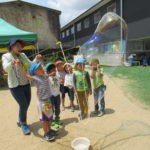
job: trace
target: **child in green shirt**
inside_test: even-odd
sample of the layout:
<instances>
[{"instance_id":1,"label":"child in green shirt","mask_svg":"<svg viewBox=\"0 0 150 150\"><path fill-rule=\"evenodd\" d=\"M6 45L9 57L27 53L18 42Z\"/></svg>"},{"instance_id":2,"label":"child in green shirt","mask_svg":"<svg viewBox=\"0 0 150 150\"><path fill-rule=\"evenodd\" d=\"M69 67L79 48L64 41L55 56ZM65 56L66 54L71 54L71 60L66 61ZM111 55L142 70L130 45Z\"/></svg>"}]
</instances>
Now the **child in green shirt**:
<instances>
[{"instance_id":1,"label":"child in green shirt","mask_svg":"<svg viewBox=\"0 0 150 150\"><path fill-rule=\"evenodd\" d=\"M81 110L80 119L81 119L85 118L88 114L88 99L89 93L91 96L92 92L91 87L90 77L88 72L84 70L85 64L85 59L81 58L78 58L76 62L76 69L78 70L74 71L73 78L73 82L75 90L75 92L77 96L79 102L80 110Z\"/></svg>"},{"instance_id":2,"label":"child in green shirt","mask_svg":"<svg viewBox=\"0 0 150 150\"><path fill-rule=\"evenodd\" d=\"M95 114L98 114L98 118L99 117L103 116L105 112L105 108L104 93L106 86L104 85L103 76L103 71L101 67L100 66L99 60L97 59L92 59L91 64L92 70L91 77L93 80L94 92L94 96L95 110ZM99 104L101 106L100 111L101 112L98 112L99 108Z\"/></svg>"}]
</instances>

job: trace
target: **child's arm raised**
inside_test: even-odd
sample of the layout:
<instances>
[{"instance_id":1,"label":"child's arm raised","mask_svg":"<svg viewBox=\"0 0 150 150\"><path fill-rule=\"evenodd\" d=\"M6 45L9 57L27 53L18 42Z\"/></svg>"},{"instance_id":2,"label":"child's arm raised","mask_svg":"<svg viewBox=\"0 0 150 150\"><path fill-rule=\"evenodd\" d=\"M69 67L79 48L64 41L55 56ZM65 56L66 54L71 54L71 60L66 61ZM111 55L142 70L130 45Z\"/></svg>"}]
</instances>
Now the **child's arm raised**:
<instances>
[{"instance_id":1,"label":"child's arm raised","mask_svg":"<svg viewBox=\"0 0 150 150\"><path fill-rule=\"evenodd\" d=\"M17 59L15 60L15 64L17 64L18 68L21 73L22 76L26 79L32 81L34 80L34 78L26 73L20 63L20 61L21 60Z\"/></svg>"}]
</instances>

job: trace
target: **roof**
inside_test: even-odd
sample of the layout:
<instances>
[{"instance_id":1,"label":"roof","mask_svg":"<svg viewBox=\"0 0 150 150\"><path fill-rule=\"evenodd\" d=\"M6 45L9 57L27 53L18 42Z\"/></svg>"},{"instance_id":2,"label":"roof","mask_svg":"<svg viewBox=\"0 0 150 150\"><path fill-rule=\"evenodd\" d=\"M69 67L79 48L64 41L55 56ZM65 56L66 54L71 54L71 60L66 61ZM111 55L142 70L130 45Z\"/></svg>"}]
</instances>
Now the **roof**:
<instances>
[{"instance_id":1,"label":"roof","mask_svg":"<svg viewBox=\"0 0 150 150\"><path fill-rule=\"evenodd\" d=\"M0 19L0 47L7 47L9 39L13 37L16 37L21 39L25 41L26 41L27 45L29 44L30 45L31 43L35 43L37 40L37 33L33 32L28 32L20 29L7 22L1 18Z\"/></svg>"},{"instance_id":2,"label":"roof","mask_svg":"<svg viewBox=\"0 0 150 150\"><path fill-rule=\"evenodd\" d=\"M61 28L61 32L62 31L67 28L74 24L75 23L89 15L94 12L101 7L105 5L111 1L113 0L102 0L96 4L80 15L76 18L74 19L70 22Z\"/></svg>"},{"instance_id":3,"label":"roof","mask_svg":"<svg viewBox=\"0 0 150 150\"><path fill-rule=\"evenodd\" d=\"M35 6L47 9L57 13L60 15L61 13L61 11L47 7L42 6L32 3L27 2L23 0L12 0L10 1L4 2L0 2L0 4L14 3L19 3L17 4L21 3L25 3L29 5Z\"/></svg>"}]
</instances>

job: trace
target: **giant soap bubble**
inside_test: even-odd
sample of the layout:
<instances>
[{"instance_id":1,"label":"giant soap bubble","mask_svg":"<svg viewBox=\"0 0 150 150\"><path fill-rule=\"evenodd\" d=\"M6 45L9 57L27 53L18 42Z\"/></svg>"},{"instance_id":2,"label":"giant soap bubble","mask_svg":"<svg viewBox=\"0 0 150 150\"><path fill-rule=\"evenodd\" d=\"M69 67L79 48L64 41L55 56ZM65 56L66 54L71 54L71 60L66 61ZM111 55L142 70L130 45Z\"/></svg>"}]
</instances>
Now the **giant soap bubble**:
<instances>
[{"instance_id":1,"label":"giant soap bubble","mask_svg":"<svg viewBox=\"0 0 150 150\"><path fill-rule=\"evenodd\" d=\"M81 55L83 55L87 60L89 63L91 60L91 59L95 58L99 59L100 63L104 65L113 66L118 66L122 65L125 60L126 43L127 35L127 25L125 21L119 16L116 14L112 12L108 12L102 17L92 37L80 47L78 54Z\"/></svg>"}]
</instances>

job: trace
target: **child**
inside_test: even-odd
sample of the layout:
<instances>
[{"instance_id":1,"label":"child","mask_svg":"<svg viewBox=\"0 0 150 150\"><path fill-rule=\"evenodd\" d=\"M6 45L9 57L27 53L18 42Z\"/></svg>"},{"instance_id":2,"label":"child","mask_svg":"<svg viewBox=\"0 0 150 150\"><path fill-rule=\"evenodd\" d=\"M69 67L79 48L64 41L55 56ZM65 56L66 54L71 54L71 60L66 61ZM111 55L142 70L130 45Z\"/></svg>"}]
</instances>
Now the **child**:
<instances>
[{"instance_id":1,"label":"child","mask_svg":"<svg viewBox=\"0 0 150 150\"><path fill-rule=\"evenodd\" d=\"M66 73L65 73L64 69L64 65L62 61L56 61L57 73L56 74L59 79L60 83L60 87L62 102L62 109L64 112L65 108L65 103L64 105L65 101L65 93L67 93L67 87L64 86L64 81Z\"/></svg>"},{"instance_id":2,"label":"child","mask_svg":"<svg viewBox=\"0 0 150 150\"><path fill-rule=\"evenodd\" d=\"M81 112L80 117L80 119L82 119L88 115L88 98L89 94L91 95L92 93L90 77L88 72L84 71L85 65L85 59L81 58L78 58L76 62L75 68L76 66L77 71L74 72L73 77L73 82L75 87L75 91L78 99Z\"/></svg>"},{"instance_id":3,"label":"child","mask_svg":"<svg viewBox=\"0 0 150 150\"><path fill-rule=\"evenodd\" d=\"M67 87L67 90L70 101L70 108L71 112L74 112L74 92L73 79L73 75L72 66L68 63L67 62L64 66L64 70L66 73L65 79L64 86Z\"/></svg>"},{"instance_id":4,"label":"child","mask_svg":"<svg viewBox=\"0 0 150 150\"><path fill-rule=\"evenodd\" d=\"M44 67L40 64L42 63L32 64L30 68L30 72L31 76L24 72L23 68L21 66L19 61L17 59L17 62L16 62L22 74L22 76L29 80L33 81L35 85L37 88L37 93L38 101L37 101L39 117L44 131L44 136L43 138L48 141L50 141L54 140L57 133L57 132L51 129L51 125L50 122L52 118L52 111L51 104L49 100L50 95L51 97L49 82L48 83L48 78L45 74Z\"/></svg>"},{"instance_id":5,"label":"child","mask_svg":"<svg viewBox=\"0 0 150 150\"><path fill-rule=\"evenodd\" d=\"M59 125L63 123L62 122L60 119L60 115L59 117L60 113L60 85L58 77L56 75L56 68L55 64L49 63L47 64L46 65L46 69L47 73L49 76L50 85L51 95L50 99L52 103L53 111L55 114L55 122L54 120L52 124L55 128L59 128Z\"/></svg>"},{"instance_id":6,"label":"child","mask_svg":"<svg viewBox=\"0 0 150 150\"><path fill-rule=\"evenodd\" d=\"M104 93L106 86L104 84L103 77L103 73L101 67L100 69L100 64L98 59L92 59L91 64L92 69L91 78L93 79L94 93L95 109L95 114L98 114L98 118L99 117L103 116L105 112L105 108ZM100 103L101 109L100 107L100 112L98 112L99 106Z\"/></svg>"}]
</instances>

